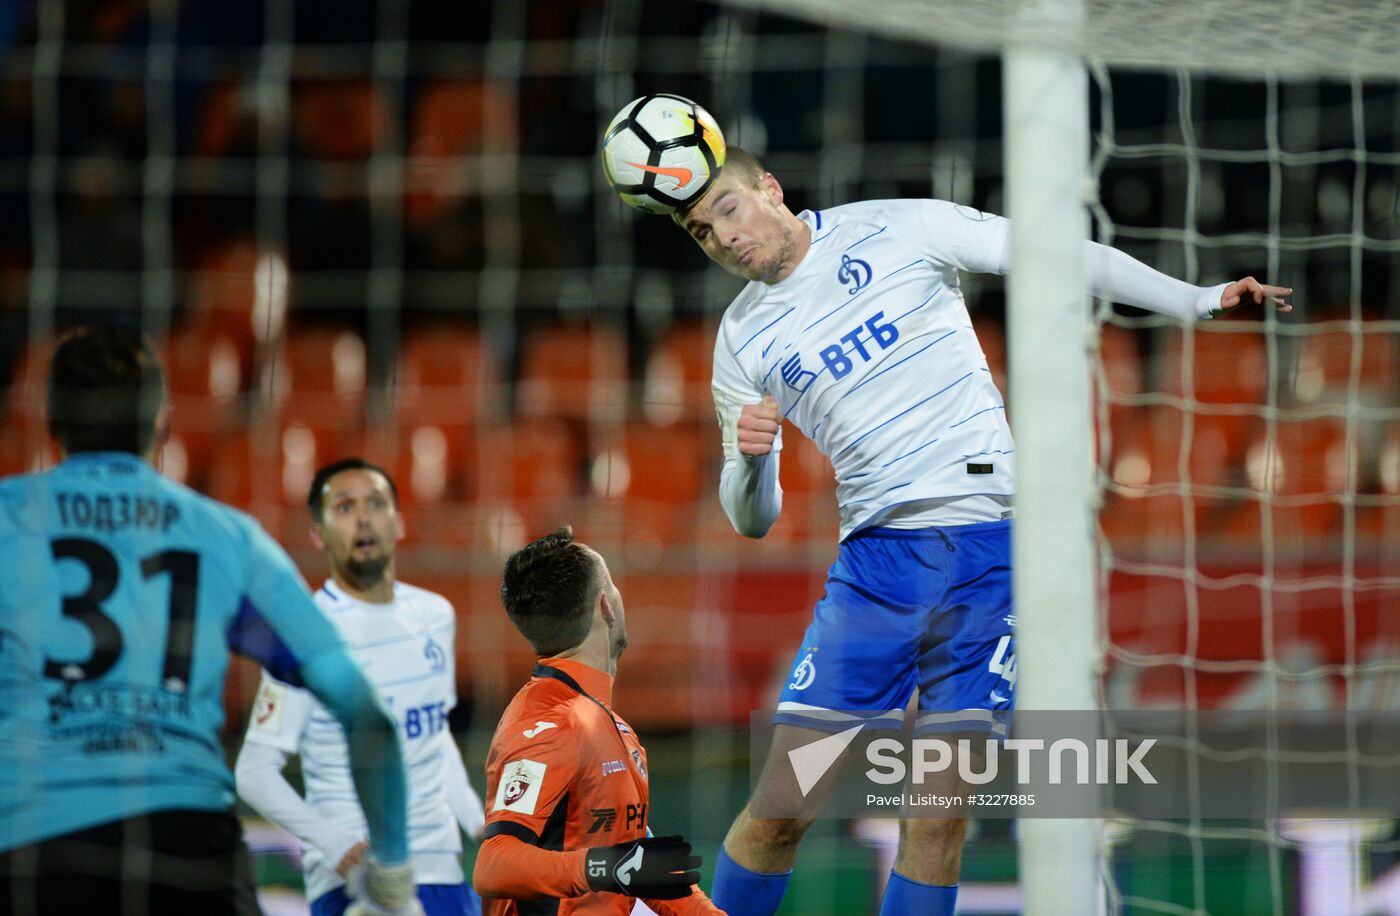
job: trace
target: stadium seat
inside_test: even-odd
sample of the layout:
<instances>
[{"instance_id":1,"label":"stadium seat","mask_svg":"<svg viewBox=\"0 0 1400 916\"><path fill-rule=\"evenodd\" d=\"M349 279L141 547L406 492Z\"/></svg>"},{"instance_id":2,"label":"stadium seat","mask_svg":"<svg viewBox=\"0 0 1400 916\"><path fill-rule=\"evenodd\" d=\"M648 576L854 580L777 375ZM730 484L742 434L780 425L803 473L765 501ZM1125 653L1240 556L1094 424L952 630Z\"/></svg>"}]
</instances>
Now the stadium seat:
<instances>
[{"instance_id":1,"label":"stadium seat","mask_svg":"<svg viewBox=\"0 0 1400 916\"><path fill-rule=\"evenodd\" d=\"M367 372L367 356L364 342L358 333L347 328L312 327L290 329L282 351L270 373L270 385L274 404L279 409L283 426L298 425L321 432L348 433L362 429L365 419Z\"/></svg>"},{"instance_id":2,"label":"stadium seat","mask_svg":"<svg viewBox=\"0 0 1400 916\"><path fill-rule=\"evenodd\" d=\"M693 422L659 426L646 421L628 422L593 453L590 466L591 487L595 500L601 501L600 509L618 512L616 533L624 544L677 545L697 540L696 506L703 497L704 462L701 432Z\"/></svg>"},{"instance_id":3,"label":"stadium seat","mask_svg":"<svg viewBox=\"0 0 1400 916\"><path fill-rule=\"evenodd\" d=\"M627 393L627 347L621 332L606 324L558 324L527 335L521 360L520 378L517 390L518 410L521 416L532 418L557 417L580 420L620 420L625 413Z\"/></svg>"},{"instance_id":4,"label":"stadium seat","mask_svg":"<svg viewBox=\"0 0 1400 916\"><path fill-rule=\"evenodd\" d=\"M364 80L310 80L293 85L293 116L290 121L300 145L310 156L331 161L346 161L367 158L380 148L393 129L390 99L371 82Z\"/></svg>"},{"instance_id":5,"label":"stadium seat","mask_svg":"<svg viewBox=\"0 0 1400 916\"><path fill-rule=\"evenodd\" d=\"M1342 499L1348 485L1348 464L1352 469L1352 486L1356 486L1356 459L1347 449L1345 421L1340 417L1285 418L1277 422L1273 441L1263 432L1250 444L1246 467L1250 487L1271 503L1273 537L1302 543L1313 538L1329 538L1340 533L1343 518ZM1255 542L1262 536L1264 513L1253 503L1232 515L1223 528L1226 534Z\"/></svg>"},{"instance_id":6,"label":"stadium seat","mask_svg":"<svg viewBox=\"0 0 1400 916\"><path fill-rule=\"evenodd\" d=\"M989 316L980 315L973 318L974 328L994 381L1004 398L1009 398L1008 379L1008 350L1005 326L1000 320Z\"/></svg>"},{"instance_id":7,"label":"stadium seat","mask_svg":"<svg viewBox=\"0 0 1400 916\"><path fill-rule=\"evenodd\" d=\"M448 211L467 193L477 190L469 184L474 177L462 155L489 149L510 149L516 144L513 110L488 83L477 80L440 80L426 83L418 92L414 103L407 152L404 213L406 222L419 228Z\"/></svg>"},{"instance_id":8,"label":"stadium seat","mask_svg":"<svg viewBox=\"0 0 1400 916\"><path fill-rule=\"evenodd\" d=\"M230 341L237 350L242 381L245 387L251 383L254 372L253 361L258 343L279 338L284 325L285 279L270 269L275 264L286 265L281 256L259 251L257 242L249 238L236 238L214 247L204 255L190 277L187 314L182 326L200 328L210 337Z\"/></svg>"},{"instance_id":9,"label":"stadium seat","mask_svg":"<svg viewBox=\"0 0 1400 916\"><path fill-rule=\"evenodd\" d=\"M1209 404L1265 404L1270 376L1269 361L1265 336L1257 323L1221 321L1194 325L1184 332L1174 327L1166 330L1159 344L1159 353L1163 355L1158 388L1170 394L1187 397Z\"/></svg>"},{"instance_id":10,"label":"stadium seat","mask_svg":"<svg viewBox=\"0 0 1400 916\"><path fill-rule=\"evenodd\" d=\"M830 462L814 443L789 423L783 429L783 449L779 467L780 484L783 490L783 507L778 520L765 538L766 542L775 546L813 542L836 544L839 534L839 516L837 504L835 474Z\"/></svg>"},{"instance_id":11,"label":"stadium seat","mask_svg":"<svg viewBox=\"0 0 1400 916\"><path fill-rule=\"evenodd\" d=\"M708 419L714 416L711 382L715 330L698 320L675 323L659 340L648 357L643 385L642 408L647 419L659 425L685 419Z\"/></svg>"},{"instance_id":12,"label":"stadium seat","mask_svg":"<svg viewBox=\"0 0 1400 916\"><path fill-rule=\"evenodd\" d=\"M0 433L5 439L0 445L0 467L4 474L27 472L53 466L59 459L58 445L50 438L46 425L45 408L47 385L46 373L55 342L46 340L32 343L19 355L0 413Z\"/></svg>"},{"instance_id":13,"label":"stadium seat","mask_svg":"<svg viewBox=\"0 0 1400 916\"><path fill-rule=\"evenodd\" d=\"M626 677L619 679L615 702L635 728L651 731L675 731L714 724L727 714L713 700L724 685L714 676L722 667L722 615L700 604L701 582L693 573L641 572L621 567L613 572L628 609L629 648Z\"/></svg>"},{"instance_id":14,"label":"stadium seat","mask_svg":"<svg viewBox=\"0 0 1400 916\"><path fill-rule=\"evenodd\" d=\"M405 333L400 352L395 391L395 416L402 425L425 425L461 429L478 422L496 420L502 392L497 358L490 346L483 344L477 331L458 325L434 325L414 328Z\"/></svg>"},{"instance_id":15,"label":"stadium seat","mask_svg":"<svg viewBox=\"0 0 1400 916\"><path fill-rule=\"evenodd\" d=\"M252 360L246 358L240 343L205 322L179 327L157 343L165 369L172 408L172 435L166 449L164 470L177 480L203 490L220 438L245 421L245 394L249 385L247 369Z\"/></svg>"},{"instance_id":16,"label":"stadium seat","mask_svg":"<svg viewBox=\"0 0 1400 916\"><path fill-rule=\"evenodd\" d=\"M1242 465L1232 462L1226 435L1211 418L1197 413L1189 418L1181 409L1163 404L1122 409L1112 429L1112 453L1105 467L1110 483L1100 515L1100 524L1115 547L1141 549L1150 546L1155 550L1176 549L1189 526L1200 533L1203 521L1229 504L1201 487L1244 486ZM1177 485L1188 484L1186 499ZM1241 423L1250 418L1228 418Z\"/></svg>"},{"instance_id":17,"label":"stadium seat","mask_svg":"<svg viewBox=\"0 0 1400 916\"><path fill-rule=\"evenodd\" d=\"M1377 474L1379 492L1370 494L1371 503L1360 511L1358 519L1358 533L1372 548L1387 551L1390 563L1400 562L1400 424L1393 424L1380 451Z\"/></svg>"},{"instance_id":18,"label":"stadium seat","mask_svg":"<svg viewBox=\"0 0 1400 916\"><path fill-rule=\"evenodd\" d=\"M1353 368L1357 368L1358 382L1364 391L1381 398L1392 398L1397 387L1397 378L1394 364L1394 336L1362 323L1356 331L1345 329L1319 331L1304 336L1294 393L1300 401L1346 404Z\"/></svg>"},{"instance_id":19,"label":"stadium seat","mask_svg":"<svg viewBox=\"0 0 1400 916\"><path fill-rule=\"evenodd\" d=\"M491 461L482 464L477 476L478 502L492 509L509 508L522 527L527 540L539 536L577 515L582 496L582 449L569 425L557 421L524 419L509 425L481 429L482 442L489 442Z\"/></svg>"}]
</instances>

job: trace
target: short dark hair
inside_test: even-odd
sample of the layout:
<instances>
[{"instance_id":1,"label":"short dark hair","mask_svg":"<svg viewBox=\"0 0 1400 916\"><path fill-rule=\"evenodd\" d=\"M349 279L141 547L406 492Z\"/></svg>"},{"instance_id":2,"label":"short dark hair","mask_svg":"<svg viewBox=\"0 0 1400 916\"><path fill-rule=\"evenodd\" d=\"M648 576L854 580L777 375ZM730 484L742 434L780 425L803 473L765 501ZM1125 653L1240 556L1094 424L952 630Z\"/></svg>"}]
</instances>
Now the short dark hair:
<instances>
[{"instance_id":1,"label":"short dark hair","mask_svg":"<svg viewBox=\"0 0 1400 916\"><path fill-rule=\"evenodd\" d=\"M725 161L716 176L732 173L736 174L751 187L757 187L763 176L767 171L758 158L748 151L735 145L729 145L726 150ZM680 225L690 210L706 195L702 194L690 199L671 214L673 221Z\"/></svg>"},{"instance_id":2,"label":"short dark hair","mask_svg":"<svg viewBox=\"0 0 1400 916\"><path fill-rule=\"evenodd\" d=\"M503 575L501 598L508 617L541 657L549 657L571 649L583 642L591 627L593 606L602 584L597 559L574 539L572 528L566 525L526 546L508 558Z\"/></svg>"},{"instance_id":3,"label":"short dark hair","mask_svg":"<svg viewBox=\"0 0 1400 916\"><path fill-rule=\"evenodd\" d=\"M725 163L721 168L721 173L728 172L740 173L751 185L757 185L767 171L760 160L753 154L739 146L729 145L726 151Z\"/></svg>"},{"instance_id":4,"label":"short dark hair","mask_svg":"<svg viewBox=\"0 0 1400 916\"><path fill-rule=\"evenodd\" d=\"M331 478L345 470L364 470L379 473L387 482L396 507L398 502L398 495L394 480L385 469L358 456L344 458L320 468L314 476L309 489L307 503L314 520L319 523L323 520L323 490Z\"/></svg>"},{"instance_id":5,"label":"short dark hair","mask_svg":"<svg viewBox=\"0 0 1400 916\"><path fill-rule=\"evenodd\" d=\"M98 451L128 452L142 456L154 445L157 419L166 400L166 379L157 352L148 338L133 328L94 326L77 329L60 340L50 363L47 387L48 428L67 454Z\"/></svg>"}]
</instances>

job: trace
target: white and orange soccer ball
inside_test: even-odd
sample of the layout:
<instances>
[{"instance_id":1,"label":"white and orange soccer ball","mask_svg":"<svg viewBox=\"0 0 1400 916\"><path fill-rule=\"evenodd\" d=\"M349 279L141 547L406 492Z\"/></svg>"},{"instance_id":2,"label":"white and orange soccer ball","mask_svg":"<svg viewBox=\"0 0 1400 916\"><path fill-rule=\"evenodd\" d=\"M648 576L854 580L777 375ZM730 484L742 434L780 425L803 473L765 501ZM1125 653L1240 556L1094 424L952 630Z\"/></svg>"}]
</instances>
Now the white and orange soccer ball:
<instances>
[{"instance_id":1,"label":"white and orange soccer ball","mask_svg":"<svg viewBox=\"0 0 1400 916\"><path fill-rule=\"evenodd\" d=\"M602 164L607 180L629 206L651 213L670 214L697 199L707 190L725 159L726 145L722 134L712 115L694 101L672 94L654 94L632 100L613 118L604 135L601 150Z\"/></svg>"}]
</instances>

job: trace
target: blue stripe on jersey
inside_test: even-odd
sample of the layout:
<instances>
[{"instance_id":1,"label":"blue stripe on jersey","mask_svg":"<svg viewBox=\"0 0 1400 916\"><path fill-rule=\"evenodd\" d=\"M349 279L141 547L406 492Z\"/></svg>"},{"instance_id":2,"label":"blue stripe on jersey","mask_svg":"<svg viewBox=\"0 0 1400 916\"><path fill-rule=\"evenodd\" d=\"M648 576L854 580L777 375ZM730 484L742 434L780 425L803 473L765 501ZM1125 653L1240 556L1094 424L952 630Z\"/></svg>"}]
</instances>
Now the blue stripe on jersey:
<instances>
[{"instance_id":1,"label":"blue stripe on jersey","mask_svg":"<svg viewBox=\"0 0 1400 916\"><path fill-rule=\"evenodd\" d=\"M962 458L965 459L987 455L1001 454L1002 455L1011 454L1015 452L1015 448L1008 450L992 450L963 455Z\"/></svg>"},{"instance_id":2,"label":"blue stripe on jersey","mask_svg":"<svg viewBox=\"0 0 1400 916\"><path fill-rule=\"evenodd\" d=\"M227 642L230 648L258 662L277 679L294 686L302 686L300 675L301 663L267 622L259 611L245 595L240 602L238 613L227 630Z\"/></svg>"},{"instance_id":3,"label":"blue stripe on jersey","mask_svg":"<svg viewBox=\"0 0 1400 916\"><path fill-rule=\"evenodd\" d=\"M308 749L304 743L299 753L304 760L304 764L311 764L314 769L327 769L350 770L351 768L348 762L332 759L322 758L313 753L308 753Z\"/></svg>"},{"instance_id":4,"label":"blue stripe on jersey","mask_svg":"<svg viewBox=\"0 0 1400 916\"><path fill-rule=\"evenodd\" d=\"M962 420L950 425L948 428L955 428L986 412L996 410L1004 410L1004 406L993 406L977 411Z\"/></svg>"},{"instance_id":5,"label":"blue stripe on jersey","mask_svg":"<svg viewBox=\"0 0 1400 916\"><path fill-rule=\"evenodd\" d=\"M888 225L884 225L874 232L848 245L843 251L849 251L864 242L881 234L887 230Z\"/></svg>"},{"instance_id":6,"label":"blue stripe on jersey","mask_svg":"<svg viewBox=\"0 0 1400 916\"><path fill-rule=\"evenodd\" d=\"M767 325L759 330L733 354L737 357L750 344L759 336L766 331L771 328L794 311L796 307L790 308Z\"/></svg>"},{"instance_id":7,"label":"blue stripe on jersey","mask_svg":"<svg viewBox=\"0 0 1400 916\"><path fill-rule=\"evenodd\" d=\"M380 646L398 642L419 639L430 634L452 629L455 625L455 620L454 622L420 632L409 634L402 634L378 640L351 644L356 649L360 649Z\"/></svg>"},{"instance_id":8,"label":"blue stripe on jersey","mask_svg":"<svg viewBox=\"0 0 1400 916\"><path fill-rule=\"evenodd\" d=\"M776 337L775 339L769 341L769 343L765 346L761 352L761 358L766 358L767 355L776 341Z\"/></svg>"},{"instance_id":9,"label":"blue stripe on jersey","mask_svg":"<svg viewBox=\"0 0 1400 916\"><path fill-rule=\"evenodd\" d=\"M913 455L933 444L939 441L941 437L936 437L928 441L912 450L901 455L884 464L880 467L885 468L897 462Z\"/></svg>"},{"instance_id":10,"label":"blue stripe on jersey","mask_svg":"<svg viewBox=\"0 0 1400 916\"><path fill-rule=\"evenodd\" d=\"M903 313L891 320L894 324L902 319L926 306L941 293L945 290L943 289L937 290L917 306Z\"/></svg>"},{"instance_id":11,"label":"blue stripe on jersey","mask_svg":"<svg viewBox=\"0 0 1400 916\"><path fill-rule=\"evenodd\" d=\"M943 335L930 342L921 348L889 365L882 368L865 378L842 395L843 398L853 393L880 376L907 361L924 352L948 337L956 333L955 331L948 331ZM898 348L889 355L893 356L909 345L928 334L911 337L905 346Z\"/></svg>"},{"instance_id":12,"label":"blue stripe on jersey","mask_svg":"<svg viewBox=\"0 0 1400 916\"><path fill-rule=\"evenodd\" d=\"M822 226L821 211L813 211L815 222L815 229L819 231Z\"/></svg>"},{"instance_id":13,"label":"blue stripe on jersey","mask_svg":"<svg viewBox=\"0 0 1400 916\"><path fill-rule=\"evenodd\" d=\"M971 371L928 397L920 401L869 429L863 433L839 452L831 457L833 464L839 458L865 438L877 430L911 412L917 408L947 392L972 376Z\"/></svg>"},{"instance_id":14,"label":"blue stripe on jersey","mask_svg":"<svg viewBox=\"0 0 1400 916\"><path fill-rule=\"evenodd\" d=\"M844 505L856 505L861 503L868 502L881 498L891 492L911 485L914 481L907 481L890 487L878 494L873 495L864 499L849 501Z\"/></svg>"},{"instance_id":15,"label":"blue stripe on jersey","mask_svg":"<svg viewBox=\"0 0 1400 916\"><path fill-rule=\"evenodd\" d=\"M384 688L417 682L439 676L439 672L430 672L394 681L390 681L376 685L380 688Z\"/></svg>"}]
</instances>

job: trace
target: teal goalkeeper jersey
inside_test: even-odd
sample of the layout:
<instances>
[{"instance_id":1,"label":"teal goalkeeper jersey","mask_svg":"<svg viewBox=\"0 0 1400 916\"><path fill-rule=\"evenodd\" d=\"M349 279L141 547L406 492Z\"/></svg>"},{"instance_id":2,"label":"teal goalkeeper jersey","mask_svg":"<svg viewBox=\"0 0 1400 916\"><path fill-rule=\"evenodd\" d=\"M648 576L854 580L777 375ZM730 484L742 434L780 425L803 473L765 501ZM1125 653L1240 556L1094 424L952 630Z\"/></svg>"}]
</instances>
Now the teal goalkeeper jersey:
<instances>
[{"instance_id":1,"label":"teal goalkeeper jersey","mask_svg":"<svg viewBox=\"0 0 1400 916\"><path fill-rule=\"evenodd\" d=\"M322 651L344 651L336 630L316 608L290 558L251 518L168 480L135 455L84 452L48 472L0 480L0 851L150 811L172 809L223 810L235 801L233 782L219 739L230 648L252 657L279 678L299 684L300 665Z\"/></svg>"}]
</instances>

